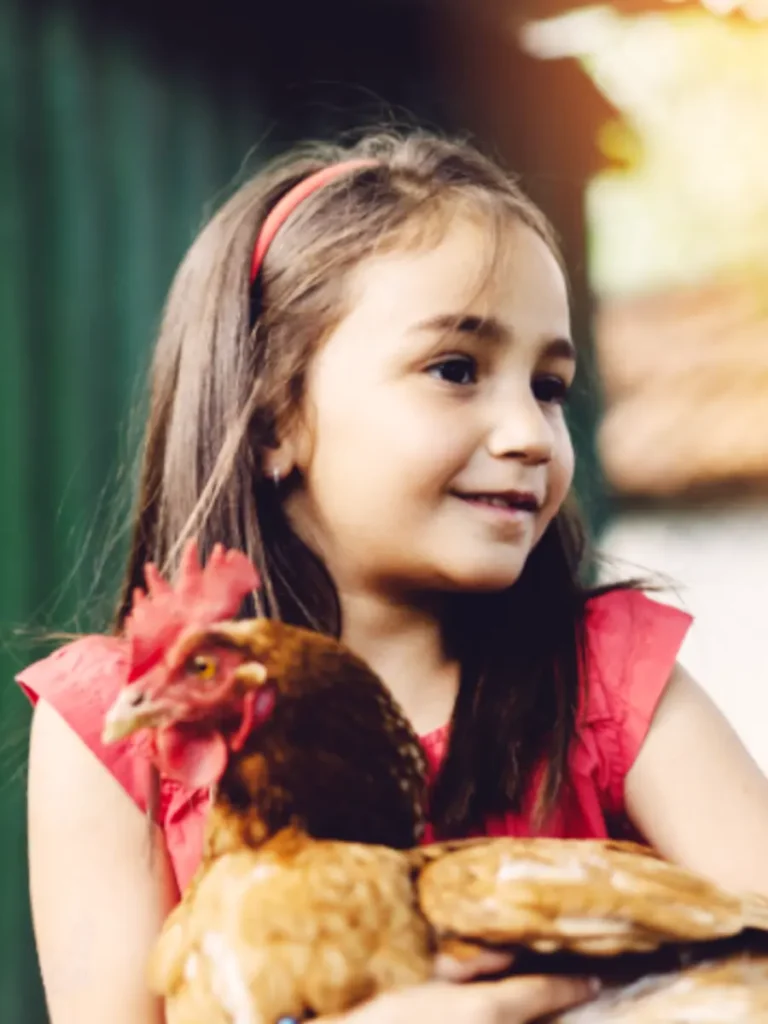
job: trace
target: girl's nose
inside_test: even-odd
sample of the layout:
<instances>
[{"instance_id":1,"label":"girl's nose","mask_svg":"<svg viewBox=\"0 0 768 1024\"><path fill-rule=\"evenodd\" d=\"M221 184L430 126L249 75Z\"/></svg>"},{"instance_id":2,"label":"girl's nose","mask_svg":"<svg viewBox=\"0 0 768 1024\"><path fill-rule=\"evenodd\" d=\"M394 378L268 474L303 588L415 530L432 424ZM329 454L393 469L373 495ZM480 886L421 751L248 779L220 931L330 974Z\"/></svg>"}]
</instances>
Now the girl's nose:
<instances>
[{"instance_id":1,"label":"girl's nose","mask_svg":"<svg viewBox=\"0 0 768 1024\"><path fill-rule=\"evenodd\" d=\"M525 398L516 397L501 403L494 416L492 428L488 435L487 446L490 454L496 458L513 458L533 464L547 463L553 458L554 438L552 426L538 401L531 395Z\"/></svg>"}]
</instances>

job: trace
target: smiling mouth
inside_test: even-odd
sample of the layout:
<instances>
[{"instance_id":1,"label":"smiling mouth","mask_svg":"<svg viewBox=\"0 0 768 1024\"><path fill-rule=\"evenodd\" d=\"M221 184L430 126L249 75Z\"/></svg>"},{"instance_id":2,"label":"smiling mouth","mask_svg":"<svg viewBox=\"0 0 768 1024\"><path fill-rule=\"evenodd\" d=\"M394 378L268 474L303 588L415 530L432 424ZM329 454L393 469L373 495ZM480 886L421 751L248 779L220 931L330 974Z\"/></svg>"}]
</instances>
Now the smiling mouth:
<instances>
[{"instance_id":1,"label":"smiling mouth","mask_svg":"<svg viewBox=\"0 0 768 1024\"><path fill-rule=\"evenodd\" d=\"M535 495L529 493L515 492L500 494L483 493L469 494L454 494L466 503L480 507L497 509L509 512L526 512L534 514L539 511L540 505Z\"/></svg>"}]
</instances>

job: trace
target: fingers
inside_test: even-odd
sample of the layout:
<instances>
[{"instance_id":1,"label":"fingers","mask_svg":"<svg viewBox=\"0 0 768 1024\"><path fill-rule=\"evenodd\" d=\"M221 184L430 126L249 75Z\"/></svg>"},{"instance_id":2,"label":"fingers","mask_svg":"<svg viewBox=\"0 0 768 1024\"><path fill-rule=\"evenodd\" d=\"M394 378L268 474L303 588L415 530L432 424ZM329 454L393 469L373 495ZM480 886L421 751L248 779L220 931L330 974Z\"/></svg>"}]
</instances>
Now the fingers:
<instances>
[{"instance_id":1,"label":"fingers","mask_svg":"<svg viewBox=\"0 0 768 1024\"><path fill-rule=\"evenodd\" d=\"M511 1024L536 1019L541 1016L559 1011L594 998L600 990L600 982L596 979L555 976L533 976L510 978L499 982L478 984L475 988L484 990L483 995L493 999L498 1015L497 1019Z\"/></svg>"},{"instance_id":2,"label":"fingers","mask_svg":"<svg viewBox=\"0 0 768 1024\"><path fill-rule=\"evenodd\" d=\"M447 953L438 953L434 963L434 976L439 979L456 983L466 982L478 977L502 973L508 970L514 961L513 954L487 949L477 951L470 956L459 959Z\"/></svg>"}]
</instances>

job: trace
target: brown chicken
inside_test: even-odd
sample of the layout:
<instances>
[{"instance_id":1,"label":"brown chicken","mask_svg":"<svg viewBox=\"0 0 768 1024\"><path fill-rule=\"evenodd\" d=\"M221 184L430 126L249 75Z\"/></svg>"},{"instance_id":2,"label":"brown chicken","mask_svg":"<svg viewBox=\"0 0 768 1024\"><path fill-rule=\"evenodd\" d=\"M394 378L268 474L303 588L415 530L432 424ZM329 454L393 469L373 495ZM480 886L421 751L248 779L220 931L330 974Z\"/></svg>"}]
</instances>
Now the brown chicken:
<instances>
[{"instance_id":1,"label":"brown chicken","mask_svg":"<svg viewBox=\"0 0 768 1024\"><path fill-rule=\"evenodd\" d=\"M480 946L605 958L657 949L666 944L713 941L768 921L763 903L737 898L632 844L596 841L483 839L416 848L424 829L427 767L417 738L383 683L358 659L332 639L269 620L229 621L258 580L245 556L216 549L204 571L189 548L175 589L147 567L148 595L138 594L126 630L132 651L130 676L105 725L105 740L117 740L137 730L147 739L143 748L160 770L194 787L215 787L201 867L163 929L150 963L151 987L165 998L168 1024L263 1024L342 1011L378 992L428 979L438 950L458 957Z\"/></svg>"},{"instance_id":2,"label":"brown chicken","mask_svg":"<svg viewBox=\"0 0 768 1024\"><path fill-rule=\"evenodd\" d=\"M105 722L104 740L115 741L138 729L149 730L144 748L158 768L191 786L215 786L201 867L167 921L152 956L149 971L151 987L165 999L168 1024L255 1024L340 1011L382 990L422 981L431 974L432 956L428 928L417 907L408 850L419 842L424 826L426 764L417 737L376 676L334 640L268 620L215 623L235 613L257 580L244 556L216 549L203 572L193 547L186 551L177 587L172 589L149 567L149 595L138 594L126 630L132 649L130 678Z\"/></svg>"}]
</instances>

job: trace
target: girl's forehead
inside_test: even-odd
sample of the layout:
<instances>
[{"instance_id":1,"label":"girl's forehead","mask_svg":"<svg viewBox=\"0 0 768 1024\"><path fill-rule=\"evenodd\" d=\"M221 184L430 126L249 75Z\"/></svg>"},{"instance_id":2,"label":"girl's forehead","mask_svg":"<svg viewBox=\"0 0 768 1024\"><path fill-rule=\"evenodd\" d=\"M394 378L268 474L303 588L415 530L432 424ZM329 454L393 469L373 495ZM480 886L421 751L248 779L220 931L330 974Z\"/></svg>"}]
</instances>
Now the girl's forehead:
<instances>
[{"instance_id":1,"label":"girl's forehead","mask_svg":"<svg viewBox=\"0 0 768 1024\"><path fill-rule=\"evenodd\" d=\"M499 229L482 217L471 217L463 213L451 219L440 233L428 231L416 244L394 245L364 260L349 277L346 309L352 317L384 318L391 323L471 310L474 314L500 317L518 315L524 312L560 322L554 330L567 333L569 316L567 285L558 260L545 241L532 229L510 216Z\"/></svg>"}]
</instances>

